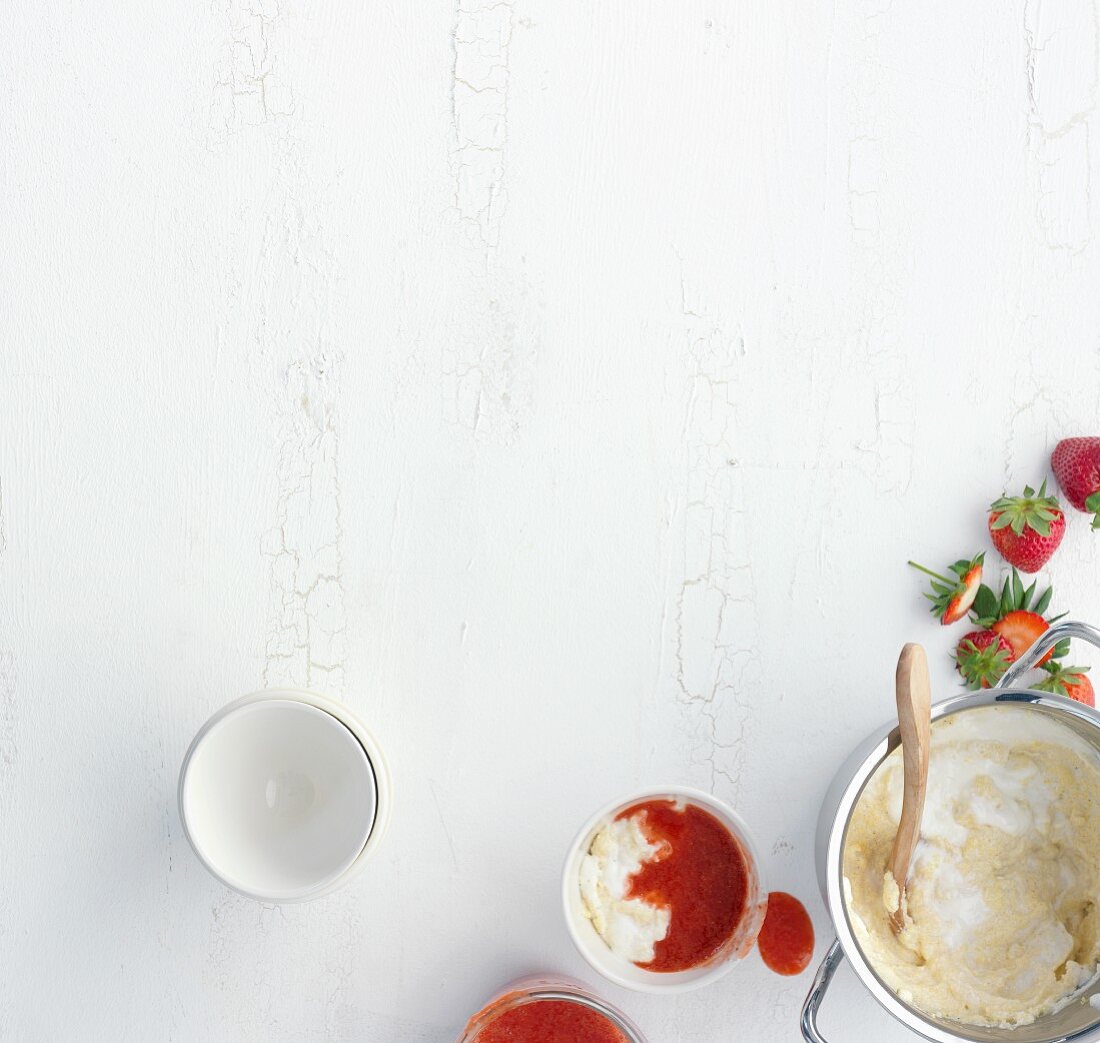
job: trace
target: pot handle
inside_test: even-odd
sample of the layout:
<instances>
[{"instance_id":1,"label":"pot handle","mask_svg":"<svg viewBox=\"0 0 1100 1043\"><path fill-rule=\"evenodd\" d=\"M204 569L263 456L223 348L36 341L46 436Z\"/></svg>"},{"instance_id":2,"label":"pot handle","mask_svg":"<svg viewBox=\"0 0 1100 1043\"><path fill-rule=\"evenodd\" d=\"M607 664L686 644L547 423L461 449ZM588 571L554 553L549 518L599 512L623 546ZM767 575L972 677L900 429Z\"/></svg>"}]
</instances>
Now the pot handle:
<instances>
[{"instance_id":1,"label":"pot handle","mask_svg":"<svg viewBox=\"0 0 1100 1043\"><path fill-rule=\"evenodd\" d=\"M1100 629L1082 622L1066 620L1050 626L1023 655L1012 664L993 687L999 689L1015 687L1022 676L1036 665L1041 658L1061 640L1073 637L1080 638L1100 649Z\"/></svg>"},{"instance_id":2,"label":"pot handle","mask_svg":"<svg viewBox=\"0 0 1100 1043\"><path fill-rule=\"evenodd\" d=\"M817 1013L834 974L844 956L839 941L834 940L818 969L803 1006L800 1023L802 1035L806 1043L828 1043L817 1028Z\"/></svg>"}]
</instances>

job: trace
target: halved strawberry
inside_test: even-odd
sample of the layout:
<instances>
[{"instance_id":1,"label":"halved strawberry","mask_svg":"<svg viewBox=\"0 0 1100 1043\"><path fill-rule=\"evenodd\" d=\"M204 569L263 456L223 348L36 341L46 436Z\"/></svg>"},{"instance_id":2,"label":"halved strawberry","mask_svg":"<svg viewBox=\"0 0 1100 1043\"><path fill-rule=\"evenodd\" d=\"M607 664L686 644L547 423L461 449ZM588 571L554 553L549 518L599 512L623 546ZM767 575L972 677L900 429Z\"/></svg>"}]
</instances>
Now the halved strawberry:
<instances>
[{"instance_id":1,"label":"halved strawberry","mask_svg":"<svg viewBox=\"0 0 1100 1043\"><path fill-rule=\"evenodd\" d=\"M991 503L988 525L992 542L1005 560L1025 573L1034 573L1047 563L1062 540L1066 526L1065 517L1056 498L1046 494L1045 479L1037 494L1031 486L1026 486L1022 496L1014 497L1003 496Z\"/></svg>"},{"instance_id":2,"label":"halved strawberry","mask_svg":"<svg viewBox=\"0 0 1100 1043\"><path fill-rule=\"evenodd\" d=\"M981 583L984 553L979 553L972 560L961 559L948 567L955 578L944 576L912 561L907 563L932 578L931 593L926 592L924 596L933 602L931 612L939 617L942 625L949 625L963 618L973 603Z\"/></svg>"},{"instance_id":3,"label":"halved strawberry","mask_svg":"<svg viewBox=\"0 0 1100 1043\"><path fill-rule=\"evenodd\" d=\"M991 630L1006 640L1012 649L1014 659L1018 658L1039 639L1050 626L1041 615L1034 612L1022 610L1016 610L1008 613L1001 619L992 624ZM1041 660L1039 666L1047 662L1053 655L1053 649Z\"/></svg>"},{"instance_id":4,"label":"halved strawberry","mask_svg":"<svg viewBox=\"0 0 1100 1043\"><path fill-rule=\"evenodd\" d=\"M975 630L965 635L958 644L955 654L956 667L970 689L989 688L996 684L1014 658L1010 644L1000 635L990 630Z\"/></svg>"},{"instance_id":5,"label":"halved strawberry","mask_svg":"<svg viewBox=\"0 0 1100 1043\"><path fill-rule=\"evenodd\" d=\"M1025 588L1018 571L1014 568L1005 580L999 597L986 585L982 583L974 600L971 619L980 626L994 631L1006 640L1011 647L1014 659L1019 657L1048 629L1050 624L1062 616L1046 618L1045 613L1053 595L1053 588L1048 588L1035 599L1037 580ZM1061 658L1068 652L1069 644L1068 639L1064 639L1042 658L1041 663L1046 663L1052 658Z\"/></svg>"},{"instance_id":6,"label":"halved strawberry","mask_svg":"<svg viewBox=\"0 0 1100 1043\"><path fill-rule=\"evenodd\" d=\"M1085 676L1090 667L1064 666L1057 663L1051 663L1044 667L1050 676L1035 685L1036 689L1066 696L1089 706L1095 707L1095 693L1090 680Z\"/></svg>"}]
</instances>

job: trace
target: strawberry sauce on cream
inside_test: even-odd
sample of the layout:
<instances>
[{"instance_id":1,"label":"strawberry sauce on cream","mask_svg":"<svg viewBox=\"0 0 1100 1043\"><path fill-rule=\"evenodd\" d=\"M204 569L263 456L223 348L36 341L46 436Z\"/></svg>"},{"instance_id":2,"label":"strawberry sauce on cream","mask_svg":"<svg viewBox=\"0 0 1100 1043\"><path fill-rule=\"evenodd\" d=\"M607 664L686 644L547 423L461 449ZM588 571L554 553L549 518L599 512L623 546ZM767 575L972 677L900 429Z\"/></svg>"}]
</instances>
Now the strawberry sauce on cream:
<instances>
[{"instance_id":1,"label":"strawberry sauce on cream","mask_svg":"<svg viewBox=\"0 0 1100 1043\"><path fill-rule=\"evenodd\" d=\"M648 842L658 848L654 857L645 861L628 882L626 896L669 911L668 933L655 944L653 959L637 964L651 971L672 972L694 968L717 957L730 942L746 912L749 887L747 859L734 835L712 814L695 805L657 799L636 804L620 813L616 819L636 818Z\"/></svg>"},{"instance_id":2,"label":"strawberry sauce on cream","mask_svg":"<svg viewBox=\"0 0 1100 1043\"><path fill-rule=\"evenodd\" d=\"M487 1024L476 1036L476 1043L627 1043L627 1038L620 1029L601 1013L579 1003L566 1000L539 999L510 1008Z\"/></svg>"}]
</instances>

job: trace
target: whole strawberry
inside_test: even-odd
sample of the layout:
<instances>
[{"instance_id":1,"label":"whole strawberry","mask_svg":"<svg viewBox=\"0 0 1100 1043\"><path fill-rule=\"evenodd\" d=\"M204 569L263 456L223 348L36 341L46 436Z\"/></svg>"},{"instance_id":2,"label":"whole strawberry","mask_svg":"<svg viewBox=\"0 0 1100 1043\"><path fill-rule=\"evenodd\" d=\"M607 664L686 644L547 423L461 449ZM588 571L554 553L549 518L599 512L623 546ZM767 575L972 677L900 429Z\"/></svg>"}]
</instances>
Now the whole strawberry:
<instances>
[{"instance_id":1,"label":"whole strawberry","mask_svg":"<svg viewBox=\"0 0 1100 1043\"><path fill-rule=\"evenodd\" d=\"M1061 542L1065 529L1065 518L1056 497L1046 495L1045 480L1037 493L1028 485L1021 496L1013 497L1002 496L991 504L988 525L993 544L1007 562L1025 573L1035 573L1048 561Z\"/></svg>"},{"instance_id":2,"label":"whole strawberry","mask_svg":"<svg viewBox=\"0 0 1100 1043\"><path fill-rule=\"evenodd\" d=\"M947 567L953 576L946 576L935 572L913 561L908 561L909 565L931 577L931 592L926 592L924 596L932 602L931 612L939 618L942 625L950 625L963 618L972 605L981 584L984 557L984 553L979 553L972 560L962 559Z\"/></svg>"},{"instance_id":3,"label":"whole strawberry","mask_svg":"<svg viewBox=\"0 0 1100 1043\"><path fill-rule=\"evenodd\" d=\"M1012 648L1004 638L990 630L976 630L967 634L959 641L955 654L956 667L970 689L989 688L996 684L1014 659Z\"/></svg>"},{"instance_id":4,"label":"whole strawberry","mask_svg":"<svg viewBox=\"0 0 1100 1043\"><path fill-rule=\"evenodd\" d=\"M1065 496L1076 510L1095 514L1092 525L1094 529L1100 528L1100 437L1075 437L1061 440L1056 446L1051 457L1051 466Z\"/></svg>"},{"instance_id":5,"label":"whole strawberry","mask_svg":"<svg viewBox=\"0 0 1100 1043\"><path fill-rule=\"evenodd\" d=\"M1048 672L1049 677L1035 685L1036 689L1062 695L1095 708L1095 692L1087 674L1089 667L1069 666L1062 666L1056 663L1051 663L1042 668Z\"/></svg>"}]
</instances>

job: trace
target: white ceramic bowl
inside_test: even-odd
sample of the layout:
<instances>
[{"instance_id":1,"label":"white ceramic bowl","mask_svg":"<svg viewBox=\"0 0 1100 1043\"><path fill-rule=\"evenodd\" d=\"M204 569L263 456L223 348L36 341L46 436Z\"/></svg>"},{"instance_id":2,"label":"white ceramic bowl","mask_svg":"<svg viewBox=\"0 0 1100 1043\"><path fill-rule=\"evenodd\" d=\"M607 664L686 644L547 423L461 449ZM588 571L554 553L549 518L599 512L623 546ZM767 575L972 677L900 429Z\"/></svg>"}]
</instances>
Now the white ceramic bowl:
<instances>
[{"instance_id":1,"label":"white ceramic bowl","mask_svg":"<svg viewBox=\"0 0 1100 1043\"><path fill-rule=\"evenodd\" d=\"M219 880L248 897L270 902L295 902L319 897L343 885L360 870L366 854L377 845L388 819L389 784L380 752L362 727L340 703L312 693L281 689L243 697L220 710L201 728L186 755L180 772L179 807L185 834L200 860Z\"/></svg>"},{"instance_id":2,"label":"white ceramic bowl","mask_svg":"<svg viewBox=\"0 0 1100 1043\"><path fill-rule=\"evenodd\" d=\"M745 824L729 806L706 792L684 786L664 786L640 791L610 803L594 814L579 831L568 852L562 878L562 898L566 925L575 946L591 967L613 983L632 990L654 994L687 992L708 984L723 976L752 949L762 924L767 904L767 893L762 876L760 858ZM585 915L579 880L580 865L598 831L622 811L636 804L653 799L668 799L696 805L714 815L739 842L746 860L749 881L746 912L729 948L714 960L687 970L675 972L658 972L645 969L614 953L596 931Z\"/></svg>"}]
</instances>

